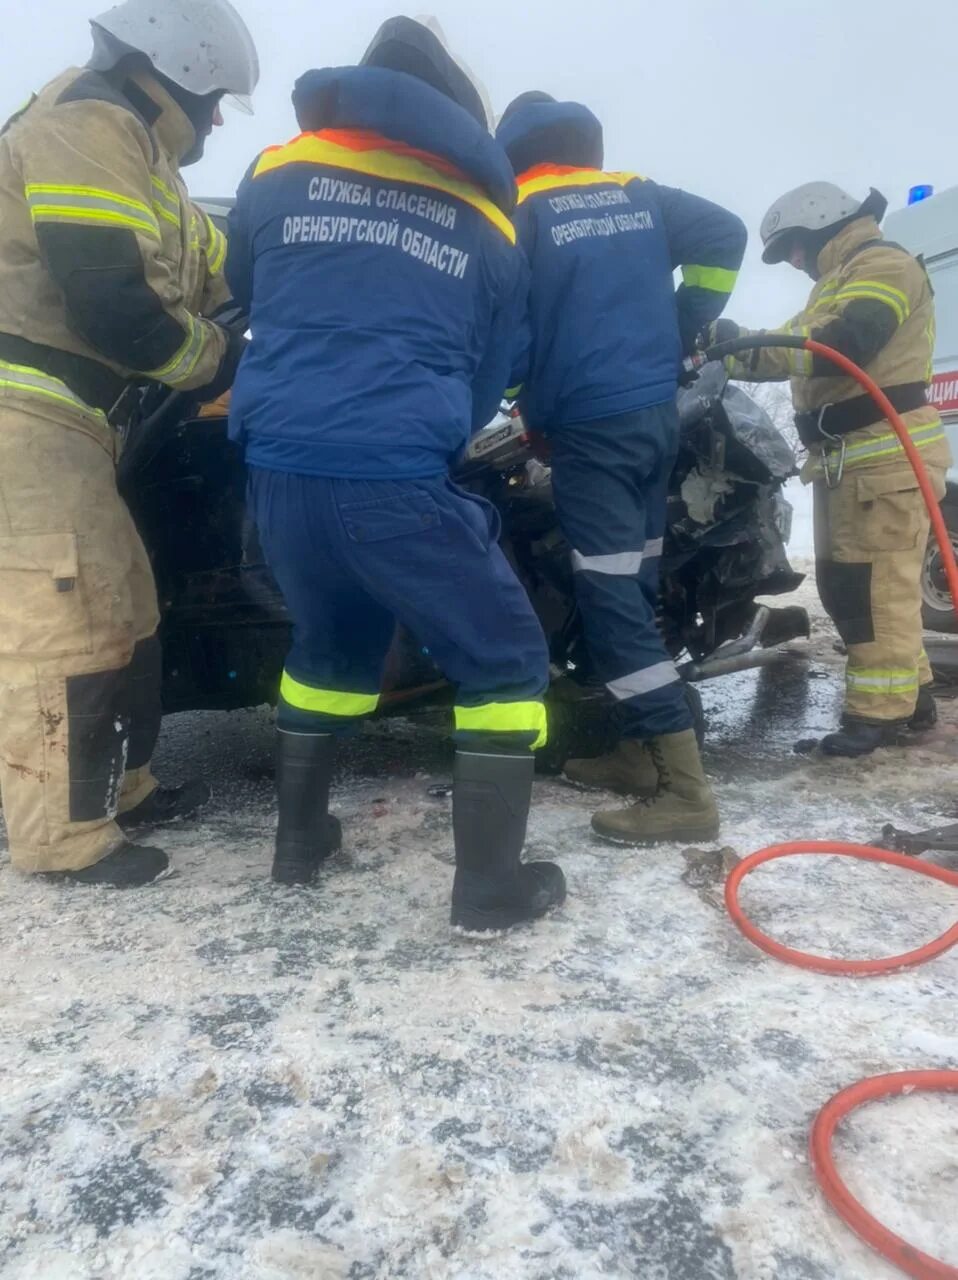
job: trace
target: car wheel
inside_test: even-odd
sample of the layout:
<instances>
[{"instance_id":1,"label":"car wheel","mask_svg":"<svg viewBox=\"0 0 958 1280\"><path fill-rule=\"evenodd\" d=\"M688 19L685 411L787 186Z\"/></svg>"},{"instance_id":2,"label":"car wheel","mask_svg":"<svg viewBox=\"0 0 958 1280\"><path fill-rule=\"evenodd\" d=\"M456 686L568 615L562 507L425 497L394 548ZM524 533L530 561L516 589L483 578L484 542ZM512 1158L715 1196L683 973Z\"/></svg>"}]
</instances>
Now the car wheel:
<instances>
[{"instance_id":1,"label":"car wheel","mask_svg":"<svg viewBox=\"0 0 958 1280\"><path fill-rule=\"evenodd\" d=\"M927 630L954 634L958 632L958 622L948 585L941 553L934 535L932 534L922 568L921 583L923 624ZM952 547L958 557L958 489L951 486L942 503L942 512L951 537Z\"/></svg>"}]
</instances>

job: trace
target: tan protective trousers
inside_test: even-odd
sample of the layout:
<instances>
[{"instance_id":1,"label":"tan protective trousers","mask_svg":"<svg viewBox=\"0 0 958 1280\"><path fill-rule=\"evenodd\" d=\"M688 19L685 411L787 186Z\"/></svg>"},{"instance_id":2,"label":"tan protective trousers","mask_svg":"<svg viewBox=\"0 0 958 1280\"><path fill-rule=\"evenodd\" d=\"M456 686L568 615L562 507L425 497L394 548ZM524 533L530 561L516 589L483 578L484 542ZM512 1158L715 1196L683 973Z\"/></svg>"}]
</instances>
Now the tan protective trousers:
<instances>
[{"instance_id":1,"label":"tan protective trousers","mask_svg":"<svg viewBox=\"0 0 958 1280\"><path fill-rule=\"evenodd\" d=\"M920 686L932 683L933 676L924 649L921 610L921 572L930 530L930 518L911 466L900 454L891 460L847 468L838 485L830 489L821 478L814 484L815 538L818 586L823 603L847 647L846 713L854 718L875 721L907 721L914 713ZM940 500L945 493L946 458L930 451L922 453Z\"/></svg>"},{"instance_id":2,"label":"tan protective trousers","mask_svg":"<svg viewBox=\"0 0 958 1280\"><path fill-rule=\"evenodd\" d=\"M152 569L133 520L117 489L113 435L103 416L32 396L0 391L0 787L12 861L19 870L32 873L82 869L103 859L125 840L114 818L141 803L157 788L148 765L159 727L159 648L156 635L159 619Z\"/></svg>"}]
</instances>

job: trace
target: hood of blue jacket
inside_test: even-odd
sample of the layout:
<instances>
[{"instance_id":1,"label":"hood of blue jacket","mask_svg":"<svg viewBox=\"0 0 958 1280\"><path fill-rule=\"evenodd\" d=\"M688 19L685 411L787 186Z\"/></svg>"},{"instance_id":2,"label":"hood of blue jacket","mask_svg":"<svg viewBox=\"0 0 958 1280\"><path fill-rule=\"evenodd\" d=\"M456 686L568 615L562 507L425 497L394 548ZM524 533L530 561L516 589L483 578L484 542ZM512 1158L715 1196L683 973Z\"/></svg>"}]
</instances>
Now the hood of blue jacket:
<instances>
[{"instance_id":1,"label":"hood of blue jacket","mask_svg":"<svg viewBox=\"0 0 958 1280\"><path fill-rule=\"evenodd\" d=\"M573 102L530 102L513 111L507 111L495 137L506 152L516 174L520 174L537 165L546 164L600 169L603 164L603 130L600 121L586 106Z\"/></svg>"},{"instance_id":2,"label":"hood of blue jacket","mask_svg":"<svg viewBox=\"0 0 958 1280\"><path fill-rule=\"evenodd\" d=\"M409 74L376 67L345 67L308 71L297 81L292 98L300 128L310 132L327 128L368 130L447 160L482 188L502 211L510 214L515 206L516 194L513 170L500 145L468 112L438 90Z\"/></svg>"}]
</instances>

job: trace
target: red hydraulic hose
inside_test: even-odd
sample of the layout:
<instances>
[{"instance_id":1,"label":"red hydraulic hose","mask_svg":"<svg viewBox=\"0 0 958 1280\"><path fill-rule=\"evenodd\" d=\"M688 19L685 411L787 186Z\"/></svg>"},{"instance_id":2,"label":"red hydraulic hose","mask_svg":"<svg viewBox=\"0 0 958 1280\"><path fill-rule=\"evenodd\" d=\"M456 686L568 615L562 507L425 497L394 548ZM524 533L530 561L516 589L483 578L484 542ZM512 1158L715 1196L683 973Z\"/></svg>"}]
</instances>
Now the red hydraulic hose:
<instances>
[{"instance_id":1,"label":"red hydraulic hose","mask_svg":"<svg viewBox=\"0 0 958 1280\"><path fill-rule=\"evenodd\" d=\"M827 957L792 949L769 937L748 918L740 905L738 896L741 883L753 871L763 864L790 856L835 855L895 866L958 888L958 873L893 852L872 847L838 842L803 841L784 844L764 849L741 861L730 874L725 884L725 901L730 917L749 941L775 958L794 966L832 975L864 977L886 974L923 964L958 945L958 922L936 940L911 952L896 956L870 960L851 960Z\"/></svg>"},{"instance_id":2,"label":"red hydraulic hose","mask_svg":"<svg viewBox=\"0 0 958 1280\"><path fill-rule=\"evenodd\" d=\"M744 351L765 348L802 349L829 361L859 384L873 399L883 418L890 422L913 469L931 518L931 522L941 553L945 572L955 608L958 612L958 565L943 516L920 451L912 439L906 423L881 388L867 372L838 350L813 339L774 333L759 333L717 344L687 364L692 369L705 361L716 360Z\"/></svg>"},{"instance_id":3,"label":"red hydraulic hose","mask_svg":"<svg viewBox=\"0 0 958 1280\"><path fill-rule=\"evenodd\" d=\"M912 466L931 518L931 522L941 553L944 567L954 606L958 612L958 567L945 521L919 449L912 439L906 424L883 391L865 371L843 354L813 339L807 339L804 344L807 350L829 360L860 384L872 398L892 425Z\"/></svg>"},{"instance_id":4,"label":"red hydraulic hose","mask_svg":"<svg viewBox=\"0 0 958 1280\"><path fill-rule=\"evenodd\" d=\"M837 1172L831 1144L837 1125L852 1111L867 1102L914 1091L958 1093L958 1071L912 1071L865 1080L837 1094L820 1112L809 1139L814 1173L829 1203L859 1237L906 1274L918 1280L958 1280L958 1267L946 1264L915 1248L879 1223L851 1193ZM759 930L743 911L738 900L738 888L749 873L765 863L791 855L829 854L901 867L958 888L958 874L878 848L843 843L805 841L765 848L743 860L732 872L726 883L725 898L730 916L745 937L772 956L796 966L830 974L861 976L885 974L927 962L958 944L958 923L931 943L903 955L874 960L857 961L818 956L784 946ZM831 362L862 386L894 429L911 464L930 515L956 613L958 609L958 569L948 530L920 452L912 439L906 423L874 380L847 356L815 340L764 334L720 345L708 353L710 359L757 347L774 346L804 349Z\"/></svg>"},{"instance_id":5,"label":"red hydraulic hose","mask_svg":"<svg viewBox=\"0 0 958 1280\"><path fill-rule=\"evenodd\" d=\"M862 1081L842 1091L829 1101L816 1118L810 1137L810 1152L813 1169L827 1199L842 1219L864 1242L915 1280L958 1280L958 1267L947 1264L919 1250L884 1226L862 1206L850 1191L837 1170L832 1149L832 1141L838 1125L852 1112L866 1103L915 1092L958 1093L958 1071L910 1071L875 1077Z\"/></svg>"},{"instance_id":6,"label":"red hydraulic hose","mask_svg":"<svg viewBox=\"0 0 958 1280\"><path fill-rule=\"evenodd\" d=\"M760 864L792 854L828 853L899 866L958 887L958 875L941 868L915 862L902 856L872 847L843 844L805 842L764 849L744 860L733 871L726 884L726 904L733 921L753 943L784 962L823 972L856 976L886 973L925 962L954 946L958 941L958 923L937 941L906 955L871 961L848 961L817 956L787 948L762 933L745 915L738 902L738 889L742 880ZM873 399L884 417L890 421L913 468L930 515L941 553L955 609L958 614L958 567L947 528L920 452L911 437L906 423L882 390L864 370L837 350L814 340L775 334L760 334L719 345L708 353L708 359L756 347L778 346L803 349L827 359L860 384Z\"/></svg>"}]
</instances>

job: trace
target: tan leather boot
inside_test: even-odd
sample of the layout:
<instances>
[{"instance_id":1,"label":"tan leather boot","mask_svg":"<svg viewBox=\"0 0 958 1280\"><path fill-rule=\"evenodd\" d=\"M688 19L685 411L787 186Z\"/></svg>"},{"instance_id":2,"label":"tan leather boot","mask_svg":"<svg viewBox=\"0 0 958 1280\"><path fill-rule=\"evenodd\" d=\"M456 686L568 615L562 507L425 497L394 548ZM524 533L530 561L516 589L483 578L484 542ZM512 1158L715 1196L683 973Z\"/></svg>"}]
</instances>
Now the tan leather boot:
<instances>
[{"instance_id":1,"label":"tan leather boot","mask_svg":"<svg viewBox=\"0 0 958 1280\"><path fill-rule=\"evenodd\" d=\"M563 776L574 785L588 789L605 790L628 796L651 798L659 789L659 774L648 749L649 743L635 739L622 739L612 753L592 759L575 759L567 762Z\"/></svg>"},{"instance_id":2,"label":"tan leather boot","mask_svg":"<svg viewBox=\"0 0 958 1280\"><path fill-rule=\"evenodd\" d=\"M719 815L710 786L704 774L694 730L688 730L681 733L663 736L649 743L649 754L659 773L660 789L652 799L645 799L628 809L597 813L593 819L593 828L603 838L619 843L637 846L716 839L719 833Z\"/></svg>"}]
</instances>

